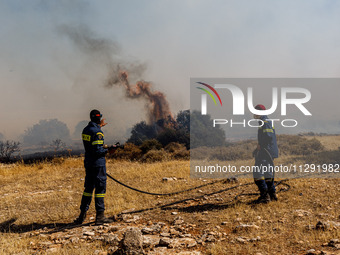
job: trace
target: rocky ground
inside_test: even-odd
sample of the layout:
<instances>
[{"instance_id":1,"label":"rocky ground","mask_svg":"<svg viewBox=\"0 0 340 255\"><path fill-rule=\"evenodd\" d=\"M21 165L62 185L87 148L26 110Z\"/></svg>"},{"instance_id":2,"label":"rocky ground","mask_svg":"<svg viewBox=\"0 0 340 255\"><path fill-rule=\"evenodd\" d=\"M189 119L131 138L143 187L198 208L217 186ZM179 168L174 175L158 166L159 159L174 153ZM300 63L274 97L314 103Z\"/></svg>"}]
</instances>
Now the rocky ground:
<instances>
[{"instance_id":1,"label":"rocky ground","mask_svg":"<svg viewBox=\"0 0 340 255\"><path fill-rule=\"evenodd\" d=\"M25 233L22 237L38 237L38 242L30 242L29 244L32 254L50 254L57 253L66 246L72 246L75 250L80 244L92 246L95 242L102 243L102 247L106 247L106 250L101 249L95 250L94 254L102 255L113 254L148 254L152 255L163 254L172 254L193 255L206 254L206 249L207 245L226 241L239 245L252 243L254 246L258 243L263 241L260 235L256 235L256 231L268 223L259 216L257 217L258 221L254 223L246 223L239 222L231 228L232 235L226 232L225 227L230 225L230 222L221 222L220 226L216 226L212 229L207 228L203 229L195 224L188 223L184 219L178 212L172 211L172 221L151 221L146 215L140 214L130 214L127 212L113 218L114 222L96 226L94 223L94 216L89 216L86 222L82 225L46 226L42 228L33 225L33 230ZM300 254L313 255L323 254L325 255L340 254L340 239L331 239L323 244L321 250L310 249ZM332 221L319 221L314 225L306 225L306 230L322 232L340 228L340 218L338 222ZM307 217L310 213L309 211L299 210L295 210L296 217ZM15 231L19 226L13 224L9 227ZM18 253L15 255L25 254L27 253ZM255 254L260 255L263 253L256 253Z\"/></svg>"}]
</instances>

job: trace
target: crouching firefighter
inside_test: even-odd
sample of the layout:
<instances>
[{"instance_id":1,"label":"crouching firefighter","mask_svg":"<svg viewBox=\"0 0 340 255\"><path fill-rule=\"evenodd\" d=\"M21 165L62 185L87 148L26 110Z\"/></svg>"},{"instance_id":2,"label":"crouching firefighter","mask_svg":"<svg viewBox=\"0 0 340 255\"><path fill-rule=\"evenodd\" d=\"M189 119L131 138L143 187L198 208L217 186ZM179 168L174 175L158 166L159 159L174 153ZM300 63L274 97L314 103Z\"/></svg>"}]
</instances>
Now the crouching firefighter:
<instances>
[{"instance_id":1,"label":"crouching firefighter","mask_svg":"<svg viewBox=\"0 0 340 255\"><path fill-rule=\"evenodd\" d=\"M258 143L257 147L253 153L253 155L255 158L255 166L253 172L254 181L258 188L260 192L260 197L254 202L259 203L267 203L273 200L277 200L276 189L274 183L274 164L273 160L278 157L278 150L275 131L273 123L268 118L266 115L254 115L254 119L259 119L259 125L263 125L258 128ZM260 104L255 107L255 109L260 110L264 110L267 108Z\"/></svg>"},{"instance_id":2,"label":"crouching firefighter","mask_svg":"<svg viewBox=\"0 0 340 255\"><path fill-rule=\"evenodd\" d=\"M82 224L84 221L92 199L93 194L93 190L95 190L95 194L96 224L100 224L112 222L112 220L105 218L104 214L105 208L104 203L104 199L106 191L106 163L105 156L108 152L112 153L112 150L103 148L104 142L104 135L101 128L107 124L103 118L102 120L102 114L97 110L92 110L90 113L90 118L91 120L82 132L82 138L85 150L85 155L84 164L86 173L84 186L85 188L82 196L80 208L81 211L79 217L73 222L76 224Z\"/></svg>"}]
</instances>

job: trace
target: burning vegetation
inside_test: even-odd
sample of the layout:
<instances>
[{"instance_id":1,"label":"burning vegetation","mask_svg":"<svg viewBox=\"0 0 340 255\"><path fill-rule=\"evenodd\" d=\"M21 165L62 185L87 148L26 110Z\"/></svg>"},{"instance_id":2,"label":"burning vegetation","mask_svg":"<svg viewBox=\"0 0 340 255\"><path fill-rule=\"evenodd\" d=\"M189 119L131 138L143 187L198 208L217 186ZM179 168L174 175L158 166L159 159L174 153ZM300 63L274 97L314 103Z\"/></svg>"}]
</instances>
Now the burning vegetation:
<instances>
[{"instance_id":1,"label":"burning vegetation","mask_svg":"<svg viewBox=\"0 0 340 255\"><path fill-rule=\"evenodd\" d=\"M98 63L93 67L99 69L108 68L107 75L104 84L104 88L123 88L125 92L125 97L130 99L141 100L145 101L146 116L146 121L141 123L136 124L132 131L142 132L143 135L132 133L130 140L140 144L146 139L151 139L155 138L162 133L169 130L176 133L180 128L176 120L172 115L168 101L164 93L154 90L151 83L143 80L142 75L146 68L145 64L142 64L137 61L132 62L122 55L119 45L115 42L111 40L97 36L93 31L83 26L76 27L66 26L60 26L58 31L63 35L67 36L74 44L81 54L86 54L89 64ZM88 74L86 73L84 77Z\"/></svg>"},{"instance_id":2,"label":"burning vegetation","mask_svg":"<svg viewBox=\"0 0 340 255\"><path fill-rule=\"evenodd\" d=\"M184 144L187 149L190 147L190 139L195 142L191 144L199 146L200 134L194 134L190 136L190 117L196 126L202 127L204 129L207 125L209 118L205 118L196 113L191 116L189 110L179 112L177 116L173 116L171 111L170 106L165 94L153 88L152 83L143 80L143 73L147 66L136 61L131 61L123 55L118 44L114 41L97 36L94 32L83 26L77 27L61 26L58 31L63 35L67 36L74 44L80 53L84 54L87 58L89 64L101 71L100 73L107 68L104 84L99 84L109 89L120 88L124 89L125 97L134 100L142 100L145 102L146 120L136 124L131 129L131 135L127 142L140 146L145 140L155 139L164 147L173 142L177 143ZM217 131L212 134L205 132L206 139L217 145L223 144L225 137L222 130L216 129ZM104 77L98 77L100 81ZM86 77L87 73L83 75Z\"/></svg>"},{"instance_id":3,"label":"burning vegetation","mask_svg":"<svg viewBox=\"0 0 340 255\"><path fill-rule=\"evenodd\" d=\"M127 142L137 145L141 145L145 141L152 139L154 139L164 146L174 142L184 144L188 149L190 145L189 133L190 129L190 114L189 110L179 112L177 118L174 118L170 110L169 104L163 92L152 90L152 83L141 80L133 84L130 83L127 71L118 70L117 68L112 68L109 77L104 87L111 88L115 86L123 87L125 90L125 97L132 99L144 99L146 103L145 107L147 111L147 121L143 121L134 125L131 131L131 135Z\"/></svg>"},{"instance_id":4,"label":"burning vegetation","mask_svg":"<svg viewBox=\"0 0 340 255\"><path fill-rule=\"evenodd\" d=\"M135 99L144 98L146 101L146 107L148 114L148 124L153 124L160 120L172 117L168 101L163 93L159 91L153 91L152 86L150 82L143 81L139 81L135 84L131 85L128 78L128 71L118 71L118 75L116 70L113 70L106 83L106 87L121 86L125 88L126 96L128 98Z\"/></svg>"}]
</instances>

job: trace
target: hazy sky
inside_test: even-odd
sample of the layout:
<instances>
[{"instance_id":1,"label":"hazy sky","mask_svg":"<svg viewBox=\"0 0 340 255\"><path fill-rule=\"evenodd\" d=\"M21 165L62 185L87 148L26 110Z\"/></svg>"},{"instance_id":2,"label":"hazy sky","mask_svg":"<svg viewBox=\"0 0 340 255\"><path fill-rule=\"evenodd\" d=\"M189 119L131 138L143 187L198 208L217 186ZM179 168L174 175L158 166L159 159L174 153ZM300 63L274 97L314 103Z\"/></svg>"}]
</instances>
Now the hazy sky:
<instances>
[{"instance_id":1,"label":"hazy sky","mask_svg":"<svg viewBox=\"0 0 340 255\"><path fill-rule=\"evenodd\" d=\"M15 139L29 127L44 119L56 118L66 123L72 132L74 127L79 121L88 119L89 110L96 108L101 109L111 126L104 127L109 133L123 134L125 128L146 118L143 102L126 99L123 92L120 88L107 89L103 87L108 74L108 65L112 63L126 66L143 67L144 73L140 72L136 77L152 82L155 90L160 90L167 95L173 113L189 108L190 77L340 77L340 2L335 0L283 0L279 1L267 0L237 0L233 1L219 0L171 0L80 1L62 0L58 1L48 0L0 0L0 75L1 81L0 106L1 132L9 139ZM83 32L95 42L102 42L100 48L84 48L70 34L64 31Z\"/></svg>"}]
</instances>

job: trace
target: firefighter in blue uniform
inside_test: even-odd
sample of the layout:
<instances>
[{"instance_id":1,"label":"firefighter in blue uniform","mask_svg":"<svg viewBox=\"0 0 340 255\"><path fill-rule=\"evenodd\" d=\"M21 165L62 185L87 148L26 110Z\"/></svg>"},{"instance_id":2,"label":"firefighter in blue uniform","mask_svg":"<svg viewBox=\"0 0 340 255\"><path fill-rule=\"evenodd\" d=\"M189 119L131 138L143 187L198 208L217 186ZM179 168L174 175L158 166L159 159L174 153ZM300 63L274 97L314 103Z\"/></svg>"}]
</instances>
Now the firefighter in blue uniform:
<instances>
[{"instance_id":1,"label":"firefighter in blue uniform","mask_svg":"<svg viewBox=\"0 0 340 255\"><path fill-rule=\"evenodd\" d=\"M260 192L260 197L255 201L258 203L267 203L273 200L277 200L276 189L274 183L274 158L278 158L278 149L276 137L275 130L273 123L268 118L266 115L254 115L254 119L259 119L259 125L263 125L258 128L258 144L256 150L254 151L255 161L255 168L253 172L253 175L256 186L257 185ZM255 107L255 109L260 110L264 110L267 108L260 104Z\"/></svg>"},{"instance_id":2,"label":"firefighter in blue uniform","mask_svg":"<svg viewBox=\"0 0 340 255\"><path fill-rule=\"evenodd\" d=\"M95 191L96 224L101 224L111 222L111 220L104 217L105 208L104 203L104 199L106 191L106 163L105 156L110 150L103 148L104 142L104 135L101 128L107 124L102 117L101 113L97 110L92 110L90 113L90 118L91 120L82 132L82 138L85 151L85 155L84 164L86 173L84 187L85 187L82 198L80 209L81 211L79 217L74 221L76 224L80 224L84 221L92 199L94 189Z\"/></svg>"}]
</instances>

